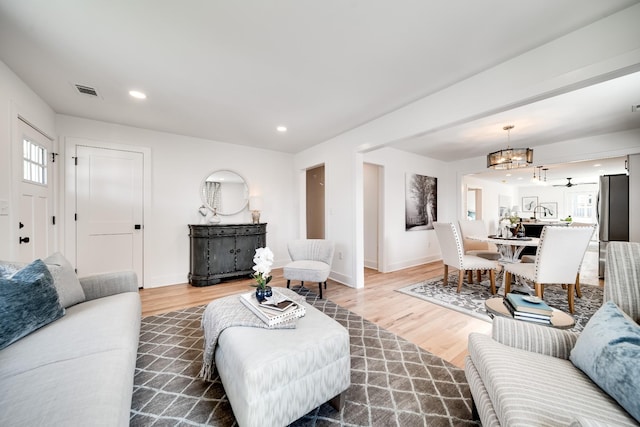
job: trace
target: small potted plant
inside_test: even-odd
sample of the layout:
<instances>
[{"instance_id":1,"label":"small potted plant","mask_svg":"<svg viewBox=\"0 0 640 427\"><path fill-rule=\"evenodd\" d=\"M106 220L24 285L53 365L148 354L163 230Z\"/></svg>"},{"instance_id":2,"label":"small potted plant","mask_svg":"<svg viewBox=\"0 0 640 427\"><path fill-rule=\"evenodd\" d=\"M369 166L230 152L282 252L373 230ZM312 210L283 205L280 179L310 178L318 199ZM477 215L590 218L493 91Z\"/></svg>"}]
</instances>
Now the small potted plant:
<instances>
[{"instance_id":1,"label":"small potted plant","mask_svg":"<svg viewBox=\"0 0 640 427\"><path fill-rule=\"evenodd\" d=\"M272 296L272 292L271 288L268 284L272 278L271 274L270 274L274 256L272 251L267 247L262 248L257 248L253 259L254 263L253 269L255 272L252 276L255 282L252 286L256 287L256 299L260 302L267 298Z\"/></svg>"}]
</instances>

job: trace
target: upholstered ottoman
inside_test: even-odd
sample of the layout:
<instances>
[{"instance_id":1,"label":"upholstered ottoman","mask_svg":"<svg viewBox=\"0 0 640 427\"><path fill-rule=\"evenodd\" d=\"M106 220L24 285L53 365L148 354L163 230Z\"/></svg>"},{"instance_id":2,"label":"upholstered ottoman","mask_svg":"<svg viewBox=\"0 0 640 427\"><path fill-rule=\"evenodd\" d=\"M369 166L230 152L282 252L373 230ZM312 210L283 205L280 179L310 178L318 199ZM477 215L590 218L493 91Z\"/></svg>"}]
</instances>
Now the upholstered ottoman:
<instances>
[{"instance_id":1,"label":"upholstered ottoman","mask_svg":"<svg viewBox=\"0 0 640 427\"><path fill-rule=\"evenodd\" d=\"M349 336L347 330L337 322L305 302L306 315L298 320L296 329L267 329L248 327L229 327L220 334L215 354L215 364L238 423L242 427L280 427L285 426L322 404L329 401L338 410L343 404L342 393L350 386L350 354Z\"/></svg>"}]
</instances>

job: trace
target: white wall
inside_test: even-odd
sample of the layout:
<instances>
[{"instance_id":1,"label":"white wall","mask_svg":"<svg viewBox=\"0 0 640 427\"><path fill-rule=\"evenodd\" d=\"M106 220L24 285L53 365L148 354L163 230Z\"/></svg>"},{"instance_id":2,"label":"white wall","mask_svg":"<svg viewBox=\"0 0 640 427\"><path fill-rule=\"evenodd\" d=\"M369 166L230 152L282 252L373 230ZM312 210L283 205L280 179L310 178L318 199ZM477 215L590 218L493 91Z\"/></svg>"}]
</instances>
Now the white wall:
<instances>
[{"instance_id":1,"label":"white wall","mask_svg":"<svg viewBox=\"0 0 640 427\"><path fill-rule=\"evenodd\" d=\"M151 212L145 225L145 287L153 287L186 282L189 268L189 242L187 225L200 222L197 210L202 203L200 196L200 186L203 179L215 170L228 169L237 172L247 180L251 195L261 195L264 205L260 220L267 223L267 245L273 250L275 257L274 267L281 266L289 260L286 243L296 237L299 202L296 196L292 163L292 155L283 153L147 130L67 116L57 115L58 133L61 139L77 141L83 139L109 144L142 147L150 149L152 160L150 206ZM246 208L241 214L222 218L224 223L252 222L250 213ZM74 195L62 195L62 207L66 204L64 198ZM61 151L62 159L69 155ZM71 211L63 215L73 215Z\"/></svg>"},{"instance_id":2,"label":"white wall","mask_svg":"<svg viewBox=\"0 0 640 427\"><path fill-rule=\"evenodd\" d=\"M0 61L0 201L9 202L9 211L7 215L0 214L0 259L14 259L17 255L15 246L12 242L18 241L18 198L17 189L12 189L13 184L12 177L14 166L20 165L12 162L12 158L16 153L12 151L12 142L18 136L17 125L17 119L19 115L38 128L51 136L55 136L55 115L51 108L15 75L4 63ZM57 149L57 142L54 140L54 149ZM58 178L54 176L54 181Z\"/></svg>"},{"instance_id":3,"label":"white wall","mask_svg":"<svg viewBox=\"0 0 640 427\"><path fill-rule=\"evenodd\" d=\"M383 248L383 259L379 271L388 272L440 259L440 250L434 230L405 231L405 174L418 174L438 178L437 215L437 221L453 221L457 219L454 211L456 192L453 186L454 178L446 163L390 148L384 148L364 154L364 162L384 166L384 177L381 191L385 199L382 215L384 219L383 234L379 236L380 244Z\"/></svg>"},{"instance_id":4,"label":"white wall","mask_svg":"<svg viewBox=\"0 0 640 427\"><path fill-rule=\"evenodd\" d=\"M469 78L302 152L295 155L295 169L300 171L320 163L325 163L327 180L326 196L328 217L327 236L334 239L345 255L345 260L334 260L333 278L356 287L364 286L363 266L362 207L362 152L371 151L399 140L495 113L630 72L640 67L640 4L612 15ZM450 216L444 215L443 220L455 220L462 209L461 196L463 191L462 176L477 170L478 158L468 161L451 163L447 168L454 176L449 183L444 177L441 185L459 196L452 203ZM555 162L578 160L582 155L582 147L570 143L564 151L565 157ZM393 224L393 218L386 218L385 224ZM479 164L486 164L483 158Z\"/></svg>"}]
</instances>

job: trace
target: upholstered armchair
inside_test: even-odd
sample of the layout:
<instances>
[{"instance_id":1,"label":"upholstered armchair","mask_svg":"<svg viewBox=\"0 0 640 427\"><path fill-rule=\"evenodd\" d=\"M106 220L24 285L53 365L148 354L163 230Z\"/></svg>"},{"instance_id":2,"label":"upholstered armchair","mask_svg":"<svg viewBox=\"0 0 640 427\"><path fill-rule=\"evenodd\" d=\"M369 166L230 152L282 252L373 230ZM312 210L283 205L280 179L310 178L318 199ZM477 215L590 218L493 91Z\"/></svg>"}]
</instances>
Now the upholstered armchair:
<instances>
[{"instance_id":1,"label":"upholstered armchair","mask_svg":"<svg viewBox=\"0 0 640 427\"><path fill-rule=\"evenodd\" d=\"M292 261L284 266L283 273L285 279L287 279L287 288L289 288L291 280L300 280L303 287L305 281L316 282L319 284L319 297L322 298L323 292L323 285L326 290L327 280L331 270L331 266L334 253L334 242L321 239L304 239L290 242L288 245L288 251Z\"/></svg>"},{"instance_id":2,"label":"upholstered armchair","mask_svg":"<svg viewBox=\"0 0 640 427\"><path fill-rule=\"evenodd\" d=\"M594 315L580 334L503 317L494 317L491 336L475 333L469 334L469 354L465 360L465 374L470 386L475 413L484 426L536 425L581 426L637 426L640 421L638 410L638 389L637 338L627 338L634 330L637 337L640 318L640 243L610 242L607 250L604 291L604 302L611 302L632 319L626 320L622 314L609 318L599 316L611 305L606 304ZM587 361L593 363L596 370L602 370L599 376L585 370L578 362L585 347ZM635 325L616 329L616 322L624 322L628 325L635 320ZM607 388L606 382L616 377L620 381ZM599 336L607 334L606 339L598 342ZM615 346L627 345L622 352Z\"/></svg>"}]
</instances>

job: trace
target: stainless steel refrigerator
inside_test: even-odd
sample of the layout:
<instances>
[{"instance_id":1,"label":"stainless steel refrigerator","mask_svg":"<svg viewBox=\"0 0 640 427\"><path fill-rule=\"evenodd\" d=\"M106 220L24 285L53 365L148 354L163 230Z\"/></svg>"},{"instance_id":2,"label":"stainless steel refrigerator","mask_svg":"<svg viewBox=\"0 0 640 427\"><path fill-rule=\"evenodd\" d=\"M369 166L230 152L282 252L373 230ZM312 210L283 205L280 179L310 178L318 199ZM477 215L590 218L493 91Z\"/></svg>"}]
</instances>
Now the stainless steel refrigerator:
<instances>
[{"instance_id":1,"label":"stainless steel refrigerator","mask_svg":"<svg viewBox=\"0 0 640 427\"><path fill-rule=\"evenodd\" d=\"M600 177L598 203L599 245L599 277L603 279L604 273L607 244L612 241L629 241L629 177L625 174L617 175L605 175Z\"/></svg>"}]
</instances>

